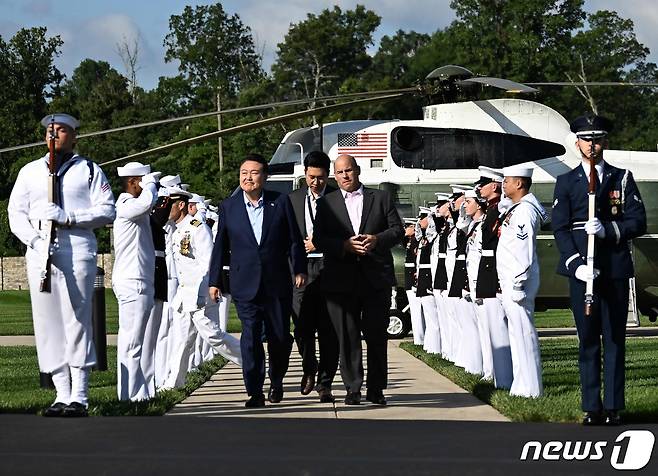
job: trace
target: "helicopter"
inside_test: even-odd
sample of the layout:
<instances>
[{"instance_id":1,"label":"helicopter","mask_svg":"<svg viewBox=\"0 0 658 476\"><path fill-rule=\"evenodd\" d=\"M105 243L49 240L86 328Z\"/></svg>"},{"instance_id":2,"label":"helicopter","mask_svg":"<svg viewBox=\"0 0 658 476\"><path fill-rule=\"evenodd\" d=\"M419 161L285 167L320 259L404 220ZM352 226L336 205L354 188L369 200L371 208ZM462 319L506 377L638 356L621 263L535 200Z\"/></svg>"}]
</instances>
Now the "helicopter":
<instances>
[{"instance_id":1,"label":"helicopter","mask_svg":"<svg viewBox=\"0 0 658 476\"><path fill-rule=\"evenodd\" d=\"M326 102L351 99L347 102L333 104L281 115L183 140L101 163L101 167L133 160L250 129L370 103L399 100L411 94L420 94L430 98L420 120L363 120L322 123L288 132L272 156L267 187L287 194L300 186L304 178L303 157L312 150L323 150L332 160L341 154L354 155L361 169L360 180L367 186L390 190L402 218L414 217L419 206L432 205L436 192L447 192L452 183L474 183L479 177L477 167L483 165L496 168L523 163L534 168L533 190L550 216L538 236L538 251L541 267L541 285L535 304L536 311L552 308L565 309L569 307L567 279L554 279L559 256L551 230L550 217L555 178L579 165L580 158L567 120L556 111L538 102L516 98L458 101L460 91L477 86L498 88L517 95L538 92L533 86L554 85L576 86L582 83L519 83L500 78L478 77L464 67L448 65L437 68L428 75L424 84L402 89L329 96L312 100ZM647 208L648 233L633 242L636 276L631 283L629 323L638 325L637 310L653 320L658 316L658 275L654 258L658 253L658 231L653 219L658 211L652 198L658 178L658 152L606 150L603 158L613 165L630 169L634 174ZM406 294L400 289L394 287L388 336L402 338L410 329L410 320L406 308ZM80 138L219 114L215 111L79 135ZM221 111L221 114L307 103L311 100L295 100ZM402 282L403 252L401 247L394 252L398 282ZM34 143L0 150L4 152L43 144ZM638 83L630 86L657 87L658 83ZM585 83L589 85L629 85L629 83Z\"/></svg>"}]
</instances>

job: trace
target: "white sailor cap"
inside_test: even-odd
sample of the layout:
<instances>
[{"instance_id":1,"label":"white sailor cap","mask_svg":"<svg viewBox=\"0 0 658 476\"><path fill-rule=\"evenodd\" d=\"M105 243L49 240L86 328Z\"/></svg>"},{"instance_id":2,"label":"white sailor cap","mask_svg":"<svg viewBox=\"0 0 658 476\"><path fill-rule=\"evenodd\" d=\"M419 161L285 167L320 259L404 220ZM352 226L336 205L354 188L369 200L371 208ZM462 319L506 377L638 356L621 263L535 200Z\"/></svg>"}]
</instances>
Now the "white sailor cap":
<instances>
[{"instance_id":1,"label":"white sailor cap","mask_svg":"<svg viewBox=\"0 0 658 476\"><path fill-rule=\"evenodd\" d=\"M521 165L513 165L515 166L510 166L503 168L503 175L506 177L532 177L533 172L533 168Z\"/></svg>"},{"instance_id":2,"label":"white sailor cap","mask_svg":"<svg viewBox=\"0 0 658 476\"><path fill-rule=\"evenodd\" d=\"M179 187L184 190L187 191L189 190L190 185L186 183L183 183L179 184Z\"/></svg>"},{"instance_id":3,"label":"white sailor cap","mask_svg":"<svg viewBox=\"0 0 658 476\"><path fill-rule=\"evenodd\" d=\"M405 226L415 226L417 219L415 218L404 218L404 222Z\"/></svg>"},{"instance_id":4,"label":"white sailor cap","mask_svg":"<svg viewBox=\"0 0 658 476\"><path fill-rule=\"evenodd\" d=\"M161 178L160 177L159 183L164 187L172 187L177 186L181 184L181 179L179 175L167 175Z\"/></svg>"},{"instance_id":5,"label":"white sailor cap","mask_svg":"<svg viewBox=\"0 0 658 476\"><path fill-rule=\"evenodd\" d=\"M503 182L503 174L501 170L488 167L484 166L479 166L478 170L480 174L480 179L474 184L479 185L485 185L492 182Z\"/></svg>"},{"instance_id":6,"label":"white sailor cap","mask_svg":"<svg viewBox=\"0 0 658 476\"><path fill-rule=\"evenodd\" d=\"M419 214L422 215L428 215L432 213L432 209L428 207L423 206L419 206Z\"/></svg>"},{"instance_id":7,"label":"white sailor cap","mask_svg":"<svg viewBox=\"0 0 658 476\"><path fill-rule=\"evenodd\" d=\"M119 177L140 177L150 173L151 169L149 164L144 165L138 162L128 162L125 166L121 167L117 167L117 172Z\"/></svg>"},{"instance_id":8,"label":"white sailor cap","mask_svg":"<svg viewBox=\"0 0 658 476\"><path fill-rule=\"evenodd\" d=\"M191 193L186 191L179 187L174 186L172 187L167 187L167 189L169 193L169 197L172 199L179 199L184 197L188 199L192 197Z\"/></svg>"},{"instance_id":9,"label":"white sailor cap","mask_svg":"<svg viewBox=\"0 0 658 476\"><path fill-rule=\"evenodd\" d=\"M203 202L205 206L209 208L210 205L212 201L211 199L204 199L204 201Z\"/></svg>"},{"instance_id":10,"label":"white sailor cap","mask_svg":"<svg viewBox=\"0 0 658 476\"><path fill-rule=\"evenodd\" d=\"M199 195L195 193L192 193L191 196L190 200L189 198L189 203L196 203L198 204L203 203L204 197Z\"/></svg>"},{"instance_id":11,"label":"white sailor cap","mask_svg":"<svg viewBox=\"0 0 658 476\"><path fill-rule=\"evenodd\" d=\"M435 194L437 201L447 201L450 199L451 195L452 194L440 192L435 192Z\"/></svg>"},{"instance_id":12,"label":"white sailor cap","mask_svg":"<svg viewBox=\"0 0 658 476\"><path fill-rule=\"evenodd\" d=\"M41 120L41 124L45 127L49 127L51 123L62 124L66 125L74 130L78 128L80 124L78 120L72 116L68 114L62 113L56 113L54 114L50 114L46 116Z\"/></svg>"}]
</instances>

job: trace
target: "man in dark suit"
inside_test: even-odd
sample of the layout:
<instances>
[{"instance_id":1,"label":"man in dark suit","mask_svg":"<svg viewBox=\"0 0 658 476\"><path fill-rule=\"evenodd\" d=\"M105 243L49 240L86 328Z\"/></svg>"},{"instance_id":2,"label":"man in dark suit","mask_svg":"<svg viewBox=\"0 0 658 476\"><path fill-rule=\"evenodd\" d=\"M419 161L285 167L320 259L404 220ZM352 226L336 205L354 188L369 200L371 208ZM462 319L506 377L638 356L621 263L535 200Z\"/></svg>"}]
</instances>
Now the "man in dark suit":
<instances>
[{"instance_id":1,"label":"man in dark suit","mask_svg":"<svg viewBox=\"0 0 658 476\"><path fill-rule=\"evenodd\" d=\"M340 155L334 163L334 173L340 190L331 193L319 200L313 240L314 245L325 254L325 266L322 283L326 294L329 313L339 339L341 375L347 390L345 403L349 405L359 405L364 375L362 358L361 331L365 338L367 346L368 377L366 399L374 403L382 405L387 404L383 392L387 385L387 337L388 315L391 299L391 288L395 285L394 266L390 249L402 240L404 233L402 222L394 206L392 198L388 192L364 187L359 180L360 169L353 157L348 155Z\"/></svg>"},{"instance_id":2,"label":"man in dark suit","mask_svg":"<svg viewBox=\"0 0 658 476\"><path fill-rule=\"evenodd\" d=\"M334 398L331 392L331 385L338 366L338 342L328 314L326 300L321 286L323 263L323 255L315 247L312 241L315 219L317 212L317 200L326 194L337 190L327 184L330 167L330 159L323 151L311 151L304 160L306 186L294 191L289 195L294 211L297 224L303 237L308 261L307 281L305 286L293 289L293 320L295 327L295 338L302 360L303 374L300 391L305 396L315 388L316 371L318 375L318 384L317 389L322 403L334 402ZM316 355L315 335L317 330L320 357L319 364Z\"/></svg>"},{"instance_id":3,"label":"man in dark suit","mask_svg":"<svg viewBox=\"0 0 658 476\"><path fill-rule=\"evenodd\" d=\"M265 373L265 359L262 340L264 326L268 344L270 388L268 398L271 403L279 403L283 397L283 379L287 370L292 343L290 332L290 318L293 282L290 270L291 263L296 287L302 286L306 278L306 259L302 241L289 198L277 192L264 190L263 186L267 177L267 163L263 157L257 154L248 154L240 166L240 186L242 191L221 202L219 227L212 255L209 276L209 296L216 300L226 291L223 287L222 274L226 252L230 250L231 264L230 271L231 293L242 325L241 348L243 359L243 375L247 392L250 397L245 406L249 408L263 407L265 403L263 388Z\"/></svg>"},{"instance_id":4,"label":"man in dark suit","mask_svg":"<svg viewBox=\"0 0 658 476\"><path fill-rule=\"evenodd\" d=\"M646 233L646 214L638 188L630 171L611 166L603 160L603 151L607 146L607 133L613 125L609 120L599 116L583 116L571 123L571 129L576 135L576 145L582 157L582 164L571 171L558 177L555 188L552 221L556 242L561 254L557 272L569 277L571 304L579 336L579 361L582 401L582 408L586 413L582 424L589 425L603 424L620 425L619 411L624 409L625 361L625 330L628 310L629 280L635 273L629 248L630 240ZM590 170L590 159L594 161L596 175L595 218L588 219L588 190ZM591 315L585 316L584 300L587 279L594 279L594 299ZM594 271L590 271L586 264L588 235L595 235ZM601 400L601 334L603 338L604 396Z\"/></svg>"}]
</instances>

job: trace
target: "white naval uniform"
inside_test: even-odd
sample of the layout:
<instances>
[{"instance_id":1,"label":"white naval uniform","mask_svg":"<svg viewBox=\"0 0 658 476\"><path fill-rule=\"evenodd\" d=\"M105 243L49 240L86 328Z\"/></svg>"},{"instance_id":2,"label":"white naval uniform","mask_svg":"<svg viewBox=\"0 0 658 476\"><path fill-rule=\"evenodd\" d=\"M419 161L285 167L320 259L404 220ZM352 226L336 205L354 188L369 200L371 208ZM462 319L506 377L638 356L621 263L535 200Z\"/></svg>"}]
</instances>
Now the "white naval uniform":
<instances>
[{"instance_id":1,"label":"white naval uniform","mask_svg":"<svg viewBox=\"0 0 658 476\"><path fill-rule=\"evenodd\" d=\"M425 325L423 348L426 352L434 354L441 354L442 351L439 327L439 321L436 304L432 290L433 284L431 257L431 252L434 240L436 239L436 229L428 227L425 234L425 239L421 238L417 255L417 270L418 275L417 286L417 296L419 297L422 308L422 313ZM428 216L428 221L433 222L432 218Z\"/></svg>"},{"instance_id":2,"label":"white naval uniform","mask_svg":"<svg viewBox=\"0 0 658 476\"><path fill-rule=\"evenodd\" d=\"M123 192L116 201L116 217L113 230L115 258L112 277L112 285L119 304L119 328L117 342L117 391L119 400L137 401L155 397L154 366L152 360L145 354L155 346L154 342L145 343L147 327L154 303L155 252L150 223L150 212L157 198L155 183L146 184L138 198ZM152 340L157 336L150 335L147 339Z\"/></svg>"},{"instance_id":3,"label":"white naval uniform","mask_svg":"<svg viewBox=\"0 0 658 476\"><path fill-rule=\"evenodd\" d=\"M469 284L471 303L475 312L478 333L482 358L482 371L484 379L493 380L494 376L493 367L493 355L489 327L489 321L482 305L482 300L476 299L476 292L479 267L482 254L482 217L476 223L476 227L471 234L467 242L466 264Z\"/></svg>"},{"instance_id":4,"label":"white naval uniform","mask_svg":"<svg viewBox=\"0 0 658 476\"><path fill-rule=\"evenodd\" d=\"M58 171L60 187L60 207L73 219L70 227L58 225L52 253L51 280L51 293L39 292L42 256L36 251L46 244L38 242L44 238L47 222L42 219L48 200L48 155L27 164L20 170L9 199L8 214L11 231L27 246L26 262L39 367L42 372L52 373L57 390L57 401L68 404L68 400L86 404L86 384L80 384L76 378L81 369L90 369L96 362L96 354L92 339L92 301L97 262L97 244L93 229L111 223L115 216L114 200L109 182L98 165L75 153ZM68 380L69 371L73 380L72 387Z\"/></svg>"},{"instance_id":5,"label":"white naval uniform","mask_svg":"<svg viewBox=\"0 0 658 476\"><path fill-rule=\"evenodd\" d=\"M213 245L210 229L189 215L178 223L172 238L173 253L179 286L172 303L175 315L174 325L179 326L179 335L171 354L171 371L165 384L166 388L181 386L185 383L189 358L198 332L220 354L238 365L242 364L239 339L223 332L209 316L216 312L217 303L208 301L208 272Z\"/></svg>"},{"instance_id":6,"label":"white naval uniform","mask_svg":"<svg viewBox=\"0 0 658 476\"><path fill-rule=\"evenodd\" d=\"M449 350L448 360L454 363L459 349L461 338L461 326L455 306L459 298L448 296L452 283L453 276L457 258L457 238L459 230L452 224L448 235L445 265L448 281L446 290L442 291L443 301L443 306L445 310L446 319L449 330L450 337L449 342L450 345Z\"/></svg>"},{"instance_id":7,"label":"white naval uniform","mask_svg":"<svg viewBox=\"0 0 658 476\"><path fill-rule=\"evenodd\" d=\"M510 343L513 371L513 380L509 394L527 397L539 397L543 394L542 373L538 337L533 318L535 297L538 291L540 278L536 247L536 235L541 223L546 217L543 208L534 195L530 193L508 209L502 224L496 255L497 270L501 287L503 307L508 320ZM511 296L514 289L525 291L526 297L520 303L514 302Z\"/></svg>"}]
</instances>

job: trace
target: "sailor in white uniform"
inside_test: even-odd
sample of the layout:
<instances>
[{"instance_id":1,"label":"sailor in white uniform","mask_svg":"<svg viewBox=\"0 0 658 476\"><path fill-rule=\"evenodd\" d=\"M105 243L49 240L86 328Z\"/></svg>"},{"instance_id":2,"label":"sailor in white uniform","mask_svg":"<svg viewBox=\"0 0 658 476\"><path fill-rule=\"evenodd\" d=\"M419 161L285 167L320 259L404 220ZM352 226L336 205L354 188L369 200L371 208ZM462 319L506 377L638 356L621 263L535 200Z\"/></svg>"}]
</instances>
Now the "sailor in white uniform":
<instances>
[{"instance_id":1,"label":"sailor in white uniform","mask_svg":"<svg viewBox=\"0 0 658 476\"><path fill-rule=\"evenodd\" d=\"M412 328L413 340L415 345L424 345L425 327L420 299L416 296L417 260L418 242L415 235L415 227L418 219L412 218L410 219L405 219L405 238L406 242L405 261L405 279L404 284L408 302Z\"/></svg>"},{"instance_id":2,"label":"sailor in white uniform","mask_svg":"<svg viewBox=\"0 0 658 476\"><path fill-rule=\"evenodd\" d=\"M170 190L170 197L173 202L170 219L175 221L176 229L172 236L173 253L179 285L172 304L175 313L174 324L180 326L180 338L176 343L171 356L172 367L165 388L178 387L185 383L190 354L198 332L204 340L208 341L216 352L238 365L242 364L239 340L232 336L221 331L220 327L209 316L217 313L217 303L209 300L208 293L208 271L213 245L210 228L187 213L188 201L191 194L182 190Z\"/></svg>"},{"instance_id":3,"label":"sailor in white uniform","mask_svg":"<svg viewBox=\"0 0 658 476\"><path fill-rule=\"evenodd\" d=\"M438 314L433 292L432 270L431 255L434 241L437 236L435 227L429 227L430 221L433 225L433 219L430 215L432 211L429 207L420 207L420 218L416 225L416 238L419 243L417 257L417 284L416 295L420 300L425 326L425 331L423 347L426 352L433 354L441 354L441 345Z\"/></svg>"},{"instance_id":4,"label":"sailor in white uniform","mask_svg":"<svg viewBox=\"0 0 658 476\"><path fill-rule=\"evenodd\" d=\"M536 249L536 237L541 224L546 218L545 211L535 196L529 191L533 169L521 166L511 166L503 169L504 178L503 187L505 195L511 199L512 204L503 217L496 256L497 270L501 287L503 307L508 320L510 344L513 369L513 381L509 394L527 397L539 397L543 394L541 359L537 332L534 323L534 302L539 286L540 275Z\"/></svg>"},{"instance_id":5,"label":"sailor in white uniform","mask_svg":"<svg viewBox=\"0 0 658 476\"><path fill-rule=\"evenodd\" d=\"M119 328L117 340L117 391L119 400L137 401L150 399L155 396L154 367L148 351L154 348L156 335L146 335L149 320L154 302L155 251L150 222L150 215L157 198L156 179L159 173L151 174L150 166L135 162L131 162L121 167L117 167L117 172L122 181L123 191L117 200L113 234L115 259L112 276L112 286L119 304Z\"/></svg>"},{"instance_id":6,"label":"sailor in white uniform","mask_svg":"<svg viewBox=\"0 0 658 476\"><path fill-rule=\"evenodd\" d=\"M428 233L437 235L433 242L431 260L432 270L433 294L439 322L439 335L441 342L441 354L444 359L451 360L450 354L452 345L451 326L446 310L445 297L448 287L448 278L446 268L447 241L451 226L449 207L450 194L436 193L437 199L437 203L432 212L432 220L428 226Z\"/></svg>"},{"instance_id":7,"label":"sailor in white uniform","mask_svg":"<svg viewBox=\"0 0 658 476\"><path fill-rule=\"evenodd\" d=\"M100 168L90 160L73 152L76 140L75 130L79 124L75 118L66 114L54 114L45 117L41 122L48 130L46 138L53 132L58 183L59 206L48 201L49 154L27 164L19 171L9 199L8 216L11 230L27 247L26 262L38 359L41 372L51 373L57 393L54 404L43 412L45 416L86 416L88 380L90 369L97 362L92 336L92 296L97 264L97 244L93 229L112 223L115 216L114 200L108 180ZM49 253L51 260L50 274L51 286L50 292L40 292L40 286L45 259ZM52 221L56 223L55 240L51 244L45 240L46 230Z\"/></svg>"}]
</instances>

